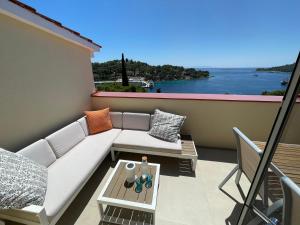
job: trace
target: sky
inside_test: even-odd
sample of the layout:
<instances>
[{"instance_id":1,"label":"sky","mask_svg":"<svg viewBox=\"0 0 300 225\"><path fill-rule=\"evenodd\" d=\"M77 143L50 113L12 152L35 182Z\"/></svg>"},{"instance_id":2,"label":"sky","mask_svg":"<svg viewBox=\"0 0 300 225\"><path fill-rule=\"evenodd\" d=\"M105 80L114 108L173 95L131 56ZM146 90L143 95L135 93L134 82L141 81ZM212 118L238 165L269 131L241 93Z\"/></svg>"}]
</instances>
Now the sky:
<instances>
[{"instance_id":1,"label":"sky","mask_svg":"<svg viewBox=\"0 0 300 225\"><path fill-rule=\"evenodd\" d=\"M300 49L300 39L299 18L300 0L294 0L165 0L63 0L23 0L23 2L33 7L38 11L60 22L64 25L79 32L99 44L103 46L100 52L95 54L93 61L100 62L116 59L120 59L122 51L126 58L146 62L152 65L159 65L168 64L189 67L266 67L294 63Z\"/></svg>"}]
</instances>

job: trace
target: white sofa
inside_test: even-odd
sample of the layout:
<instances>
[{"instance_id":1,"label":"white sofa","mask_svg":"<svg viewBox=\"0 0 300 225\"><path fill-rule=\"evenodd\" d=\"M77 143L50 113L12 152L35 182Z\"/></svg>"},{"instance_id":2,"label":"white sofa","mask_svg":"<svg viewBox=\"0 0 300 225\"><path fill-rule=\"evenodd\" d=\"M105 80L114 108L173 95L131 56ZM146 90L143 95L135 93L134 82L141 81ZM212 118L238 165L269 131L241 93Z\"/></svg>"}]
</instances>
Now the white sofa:
<instances>
[{"instance_id":1,"label":"white sofa","mask_svg":"<svg viewBox=\"0 0 300 225\"><path fill-rule=\"evenodd\" d=\"M34 143L17 152L47 167L48 169L48 181L45 201L43 206L29 206L20 210L8 210L0 212L0 218L14 221L26 224L40 224L44 225L55 224L77 195L113 147L112 153L113 161L115 158L113 151L126 146L136 150L143 149L150 151L159 149L168 153L179 154L181 150L181 141L173 143L163 141L150 136L146 133L150 128L151 114L111 112L110 114L112 119L113 129L94 135L89 135L85 116L50 135Z\"/></svg>"},{"instance_id":2,"label":"white sofa","mask_svg":"<svg viewBox=\"0 0 300 225\"><path fill-rule=\"evenodd\" d=\"M151 120L153 119L153 115L142 113L135 113L123 112L122 123L122 130L118 136L113 142L111 148L111 152L112 160L115 161L115 152L128 152L144 154L155 155L187 159L191 161L192 170L195 171L198 157L196 149L194 143L191 139L191 137L180 139L180 134L178 141L175 143L164 141L149 135L148 132L151 127Z\"/></svg>"}]
</instances>

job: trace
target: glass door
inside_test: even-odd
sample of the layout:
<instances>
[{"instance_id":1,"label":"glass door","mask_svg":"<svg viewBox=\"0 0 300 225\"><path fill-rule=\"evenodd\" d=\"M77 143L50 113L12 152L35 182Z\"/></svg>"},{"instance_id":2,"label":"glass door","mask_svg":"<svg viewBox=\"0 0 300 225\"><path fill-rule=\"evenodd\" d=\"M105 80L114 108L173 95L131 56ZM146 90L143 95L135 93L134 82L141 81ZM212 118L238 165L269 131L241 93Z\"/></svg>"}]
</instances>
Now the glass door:
<instances>
[{"instance_id":1,"label":"glass door","mask_svg":"<svg viewBox=\"0 0 300 225\"><path fill-rule=\"evenodd\" d=\"M300 125L299 121L300 113L300 103L296 103L299 94L300 78L300 53L299 55L287 89L267 142L257 142L253 143L261 150L261 159L259 163L239 217L237 225L256 225L260 224L277 225L296 225L300 224Z\"/></svg>"}]
</instances>

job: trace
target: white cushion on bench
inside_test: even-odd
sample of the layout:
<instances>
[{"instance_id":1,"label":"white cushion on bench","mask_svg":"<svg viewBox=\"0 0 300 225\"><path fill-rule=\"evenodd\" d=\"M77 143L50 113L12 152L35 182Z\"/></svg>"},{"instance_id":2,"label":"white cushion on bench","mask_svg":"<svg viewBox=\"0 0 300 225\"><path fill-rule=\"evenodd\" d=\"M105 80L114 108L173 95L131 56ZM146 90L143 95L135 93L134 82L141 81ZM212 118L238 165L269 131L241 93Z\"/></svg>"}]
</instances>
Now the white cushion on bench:
<instances>
[{"instance_id":1,"label":"white cushion on bench","mask_svg":"<svg viewBox=\"0 0 300 225\"><path fill-rule=\"evenodd\" d=\"M122 148L127 148L141 150L146 150L160 152L165 152L179 154L181 153L182 148L180 139L175 143L164 141L151 136L146 132L148 131L127 130L123 130L118 137L114 140L113 145L113 147Z\"/></svg>"},{"instance_id":2,"label":"white cushion on bench","mask_svg":"<svg viewBox=\"0 0 300 225\"><path fill-rule=\"evenodd\" d=\"M46 167L49 167L52 163L56 161L56 157L50 146L46 140L42 139L26 147L19 151L18 150L18 154L20 154Z\"/></svg>"},{"instance_id":3,"label":"white cushion on bench","mask_svg":"<svg viewBox=\"0 0 300 225\"><path fill-rule=\"evenodd\" d=\"M113 128L122 128L123 124L122 119L123 121L123 113L121 112L110 112L111 121L112 121Z\"/></svg>"},{"instance_id":4,"label":"white cushion on bench","mask_svg":"<svg viewBox=\"0 0 300 225\"><path fill-rule=\"evenodd\" d=\"M124 112L123 115L123 129L138 130L148 131L150 128L150 114L140 113L134 113Z\"/></svg>"},{"instance_id":5,"label":"white cushion on bench","mask_svg":"<svg viewBox=\"0 0 300 225\"><path fill-rule=\"evenodd\" d=\"M83 117L77 120L80 124L86 136L90 135L89 134L87 123L86 118L86 116Z\"/></svg>"},{"instance_id":6,"label":"white cushion on bench","mask_svg":"<svg viewBox=\"0 0 300 225\"><path fill-rule=\"evenodd\" d=\"M80 125L80 123L76 121L59 130L52 134L47 137L46 138L46 139L52 148L57 158L61 157L73 147L85 138L85 134L83 130Z\"/></svg>"},{"instance_id":7,"label":"white cushion on bench","mask_svg":"<svg viewBox=\"0 0 300 225\"><path fill-rule=\"evenodd\" d=\"M80 189L83 184L87 181L97 167L103 160L106 156L110 148L113 141L121 131L120 129L113 129L97 134L88 136L83 141L78 144L70 151L59 159L48 168L48 182L46 196L44 204L47 216L51 218L55 216L64 206L69 204L69 202L76 191Z\"/></svg>"}]
</instances>

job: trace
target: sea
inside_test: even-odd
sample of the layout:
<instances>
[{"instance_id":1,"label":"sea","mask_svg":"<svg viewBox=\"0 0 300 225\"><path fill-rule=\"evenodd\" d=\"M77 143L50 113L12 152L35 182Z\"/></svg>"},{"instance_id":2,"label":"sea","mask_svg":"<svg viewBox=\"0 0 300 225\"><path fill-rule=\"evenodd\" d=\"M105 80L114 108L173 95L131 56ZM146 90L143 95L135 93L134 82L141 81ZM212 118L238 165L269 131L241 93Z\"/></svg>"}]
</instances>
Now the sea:
<instances>
[{"instance_id":1,"label":"sea","mask_svg":"<svg viewBox=\"0 0 300 225\"><path fill-rule=\"evenodd\" d=\"M210 73L210 77L193 80L184 80L168 81L154 82L154 88L149 90L149 92L156 92L159 88L161 93L196 93L219 94L230 94L261 95L265 91L282 90L286 89L287 85L282 85L281 81L285 80L289 80L291 73L281 72L264 72L256 71L256 68L201 68L201 70L208 70Z\"/></svg>"}]
</instances>

